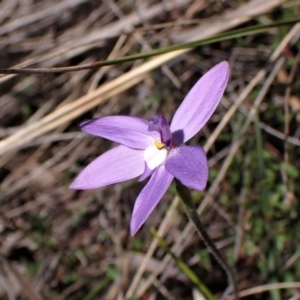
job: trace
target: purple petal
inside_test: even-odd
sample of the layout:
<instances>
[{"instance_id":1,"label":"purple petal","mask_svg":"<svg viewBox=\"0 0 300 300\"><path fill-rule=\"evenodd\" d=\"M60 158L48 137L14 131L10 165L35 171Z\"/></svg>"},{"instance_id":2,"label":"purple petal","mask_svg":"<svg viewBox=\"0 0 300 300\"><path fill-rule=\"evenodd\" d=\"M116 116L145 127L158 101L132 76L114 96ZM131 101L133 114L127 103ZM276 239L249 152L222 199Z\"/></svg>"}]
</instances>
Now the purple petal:
<instances>
[{"instance_id":1,"label":"purple petal","mask_svg":"<svg viewBox=\"0 0 300 300\"><path fill-rule=\"evenodd\" d=\"M173 149L170 153L165 165L166 170L185 185L188 187L201 191L205 189L207 183L208 177L208 165L206 156L205 152L202 147L198 146L181 146Z\"/></svg>"},{"instance_id":2,"label":"purple petal","mask_svg":"<svg viewBox=\"0 0 300 300\"><path fill-rule=\"evenodd\" d=\"M146 163L145 164L145 168L142 174L139 178L138 180L139 182L143 181L149 177L153 174L154 170L149 169Z\"/></svg>"},{"instance_id":3,"label":"purple petal","mask_svg":"<svg viewBox=\"0 0 300 300\"><path fill-rule=\"evenodd\" d=\"M161 144L162 143L172 146L172 133L171 133L169 125L166 119L163 115L156 115L150 120L148 130L151 131L156 131L160 133L161 140Z\"/></svg>"},{"instance_id":4,"label":"purple petal","mask_svg":"<svg viewBox=\"0 0 300 300\"><path fill-rule=\"evenodd\" d=\"M91 162L77 177L73 182L69 188L81 190L96 188L124 181L129 180L142 174L146 165L143 158L143 151L133 149L123 146L118 146L106 152Z\"/></svg>"},{"instance_id":5,"label":"purple petal","mask_svg":"<svg viewBox=\"0 0 300 300\"><path fill-rule=\"evenodd\" d=\"M215 66L200 78L190 91L174 115L170 128L173 133L178 136L183 135L183 140L180 142L185 142L195 135L206 123L213 113L218 105L226 86L229 76L229 66L227 62L223 61Z\"/></svg>"},{"instance_id":6,"label":"purple petal","mask_svg":"<svg viewBox=\"0 0 300 300\"><path fill-rule=\"evenodd\" d=\"M121 144L131 148L140 149L144 149L153 144L153 137L159 138L159 134L156 132L149 132L148 130L149 122L145 120L139 118L126 116L108 116L106 117L99 118L84 122L80 126L82 130L90 134L102 137Z\"/></svg>"},{"instance_id":7,"label":"purple petal","mask_svg":"<svg viewBox=\"0 0 300 300\"><path fill-rule=\"evenodd\" d=\"M173 178L173 176L166 171L163 164L155 170L152 176L147 184L143 189L139 195L135 203L132 216L130 226L131 234L133 237L139 228L140 228L166 192Z\"/></svg>"}]
</instances>

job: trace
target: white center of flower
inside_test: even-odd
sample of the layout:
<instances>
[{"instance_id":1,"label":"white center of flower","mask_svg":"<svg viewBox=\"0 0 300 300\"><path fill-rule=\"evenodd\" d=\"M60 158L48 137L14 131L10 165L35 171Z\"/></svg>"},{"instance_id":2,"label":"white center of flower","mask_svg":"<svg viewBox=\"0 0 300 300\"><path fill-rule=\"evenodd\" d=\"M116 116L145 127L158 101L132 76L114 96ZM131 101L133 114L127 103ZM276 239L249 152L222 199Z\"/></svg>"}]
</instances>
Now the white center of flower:
<instances>
[{"instance_id":1,"label":"white center of flower","mask_svg":"<svg viewBox=\"0 0 300 300\"><path fill-rule=\"evenodd\" d=\"M144 150L144 160L146 163L149 169L153 170L154 169L160 165L164 163L168 155L168 151L164 148L158 148L161 144L162 146L164 145L157 142L154 142L156 143L152 146L150 146Z\"/></svg>"}]
</instances>

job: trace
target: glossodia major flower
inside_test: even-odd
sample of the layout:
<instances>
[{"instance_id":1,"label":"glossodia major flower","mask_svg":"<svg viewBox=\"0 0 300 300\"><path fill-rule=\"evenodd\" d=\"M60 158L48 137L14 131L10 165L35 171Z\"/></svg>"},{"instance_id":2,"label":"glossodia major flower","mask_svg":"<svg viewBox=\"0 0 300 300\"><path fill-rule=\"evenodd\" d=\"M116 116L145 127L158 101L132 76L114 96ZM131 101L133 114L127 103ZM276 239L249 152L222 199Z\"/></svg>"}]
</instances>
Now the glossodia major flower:
<instances>
[{"instance_id":1,"label":"glossodia major flower","mask_svg":"<svg viewBox=\"0 0 300 300\"><path fill-rule=\"evenodd\" d=\"M81 129L90 134L102 137L121 144L103 154L90 163L78 176L71 185L71 189L83 190L97 188L124 181L140 176L139 181L150 177L149 181L136 199L131 220L130 228L132 236L140 228L166 192L174 177L188 187L201 191L206 187L208 176L208 167L206 155L202 147L183 145L203 127L216 109L226 87L229 75L229 64L224 60L208 71L192 88L176 112L170 125L162 115L155 116L149 121L134 117L124 116L110 116L94 119L81 124Z\"/></svg>"}]
</instances>

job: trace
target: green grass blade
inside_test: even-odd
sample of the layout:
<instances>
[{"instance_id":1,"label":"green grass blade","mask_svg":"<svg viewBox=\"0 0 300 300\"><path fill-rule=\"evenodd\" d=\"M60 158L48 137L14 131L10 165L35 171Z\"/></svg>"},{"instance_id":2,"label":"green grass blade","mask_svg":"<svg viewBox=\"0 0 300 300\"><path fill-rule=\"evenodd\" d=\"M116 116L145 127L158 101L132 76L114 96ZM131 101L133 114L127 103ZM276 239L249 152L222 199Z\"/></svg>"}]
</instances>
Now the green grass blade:
<instances>
[{"instance_id":1,"label":"green grass blade","mask_svg":"<svg viewBox=\"0 0 300 300\"><path fill-rule=\"evenodd\" d=\"M161 247L172 257L179 268L190 280L208 300L217 300L214 296L210 291L199 278L184 261L177 257L168 246L164 240L159 236L155 230L156 229L151 229L151 231L152 235L156 238Z\"/></svg>"}]
</instances>

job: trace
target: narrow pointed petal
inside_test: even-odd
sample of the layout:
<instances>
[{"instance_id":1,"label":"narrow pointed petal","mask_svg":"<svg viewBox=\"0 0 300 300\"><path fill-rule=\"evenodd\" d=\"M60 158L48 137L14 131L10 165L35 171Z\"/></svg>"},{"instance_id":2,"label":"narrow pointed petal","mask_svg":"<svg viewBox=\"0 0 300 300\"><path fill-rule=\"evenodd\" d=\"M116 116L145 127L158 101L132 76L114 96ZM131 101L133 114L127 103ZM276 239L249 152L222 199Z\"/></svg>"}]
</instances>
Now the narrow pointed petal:
<instances>
[{"instance_id":1,"label":"narrow pointed petal","mask_svg":"<svg viewBox=\"0 0 300 300\"><path fill-rule=\"evenodd\" d=\"M176 112L174 116L170 127L172 132L175 136L182 136L182 142L185 142L195 135L206 123L214 112L220 101L226 87L229 76L229 66L227 62L223 61L215 66L202 76L189 92Z\"/></svg>"},{"instance_id":2,"label":"narrow pointed petal","mask_svg":"<svg viewBox=\"0 0 300 300\"><path fill-rule=\"evenodd\" d=\"M129 148L124 146L118 146L106 152L91 162L77 177L73 182L70 187L72 189L82 190L102 187L107 185L125 181L136 177L142 174L145 167L145 163L143 159L143 151Z\"/></svg>"},{"instance_id":3,"label":"narrow pointed petal","mask_svg":"<svg viewBox=\"0 0 300 300\"><path fill-rule=\"evenodd\" d=\"M147 184L143 189L139 195L135 203L132 216L130 225L131 235L133 236L143 224L146 220L153 210L157 205L167 190L173 178L173 176L166 171L163 164L155 170L152 176Z\"/></svg>"},{"instance_id":4,"label":"narrow pointed petal","mask_svg":"<svg viewBox=\"0 0 300 300\"><path fill-rule=\"evenodd\" d=\"M205 189L207 183L208 177L208 164L205 152L202 147L198 146L181 146L171 151L165 165L166 170L185 185L188 187L201 191Z\"/></svg>"},{"instance_id":5,"label":"narrow pointed petal","mask_svg":"<svg viewBox=\"0 0 300 300\"><path fill-rule=\"evenodd\" d=\"M153 174L154 170L148 168L147 164L145 162L145 167L144 171L141 176L140 176L138 180L139 182L143 181L149 177Z\"/></svg>"},{"instance_id":6,"label":"narrow pointed petal","mask_svg":"<svg viewBox=\"0 0 300 300\"><path fill-rule=\"evenodd\" d=\"M80 127L83 131L93 135L99 136L107 139L121 144L131 148L138 149L144 149L153 144L154 137L159 138L159 134L156 132L149 132L148 130L149 122L145 120L139 118L126 116L108 116L106 117L98 118L87 121L81 124Z\"/></svg>"}]
</instances>

